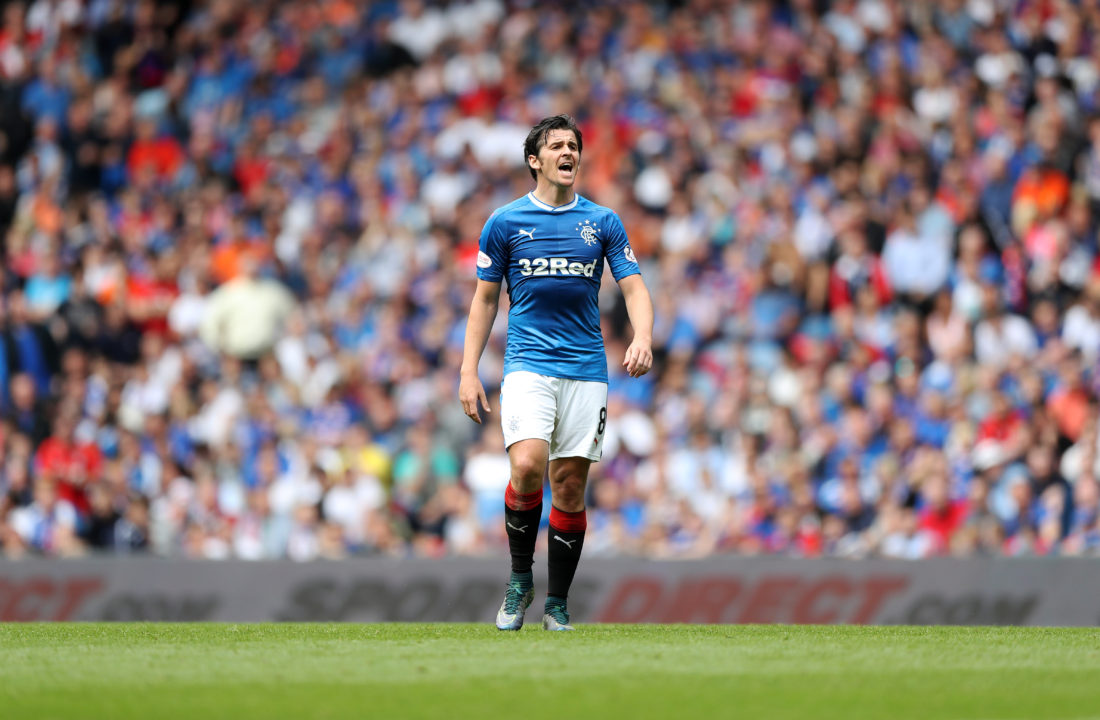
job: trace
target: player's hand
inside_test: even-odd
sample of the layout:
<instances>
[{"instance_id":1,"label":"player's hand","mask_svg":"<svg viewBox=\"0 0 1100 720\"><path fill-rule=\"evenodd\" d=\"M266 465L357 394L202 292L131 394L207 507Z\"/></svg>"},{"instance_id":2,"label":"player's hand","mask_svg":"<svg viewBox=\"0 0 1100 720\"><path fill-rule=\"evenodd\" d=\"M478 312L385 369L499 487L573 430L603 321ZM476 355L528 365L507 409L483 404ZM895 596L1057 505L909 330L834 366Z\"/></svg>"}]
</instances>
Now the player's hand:
<instances>
[{"instance_id":1,"label":"player's hand","mask_svg":"<svg viewBox=\"0 0 1100 720\"><path fill-rule=\"evenodd\" d=\"M478 405L479 399L486 413L490 412L487 397L483 385L475 373L474 375L463 375L460 380L459 393L459 398L466 415L479 424L482 422L480 417Z\"/></svg>"},{"instance_id":2,"label":"player's hand","mask_svg":"<svg viewBox=\"0 0 1100 720\"><path fill-rule=\"evenodd\" d=\"M626 351L622 365L627 371L630 377L640 377L646 374L652 368L653 357L650 343L643 340L635 339L630 345Z\"/></svg>"}]
</instances>

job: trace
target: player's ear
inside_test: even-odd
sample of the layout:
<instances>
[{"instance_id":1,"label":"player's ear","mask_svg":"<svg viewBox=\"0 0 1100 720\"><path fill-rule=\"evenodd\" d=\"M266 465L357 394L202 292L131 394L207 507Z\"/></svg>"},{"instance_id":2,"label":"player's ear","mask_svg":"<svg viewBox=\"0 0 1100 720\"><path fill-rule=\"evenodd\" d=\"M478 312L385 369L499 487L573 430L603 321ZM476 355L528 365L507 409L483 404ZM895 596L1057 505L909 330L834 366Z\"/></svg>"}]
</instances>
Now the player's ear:
<instances>
[{"instance_id":1,"label":"player's ear","mask_svg":"<svg viewBox=\"0 0 1100 720\"><path fill-rule=\"evenodd\" d=\"M527 156L527 161L530 168L537 171L540 167L539 162L537 155L532 154Z\"/></svg>"}]
</instances>

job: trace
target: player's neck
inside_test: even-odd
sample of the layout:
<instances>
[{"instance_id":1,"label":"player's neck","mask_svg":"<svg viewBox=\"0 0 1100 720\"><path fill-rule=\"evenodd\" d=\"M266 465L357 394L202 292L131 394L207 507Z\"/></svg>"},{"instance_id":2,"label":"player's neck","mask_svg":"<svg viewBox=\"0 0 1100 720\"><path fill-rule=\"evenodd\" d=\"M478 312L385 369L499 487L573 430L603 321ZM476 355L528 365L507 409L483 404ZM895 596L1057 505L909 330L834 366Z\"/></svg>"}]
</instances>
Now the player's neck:
<instances>
[{"instance_id":1,"label":"player's neck","mask_svg":"<svg viewBox=\"0 0 1100 720\"><path fill-rule=\"evenodd\" d=\"M572 187L559 185L549 182L539 182L532 194L538 200L543 203L552 207L557 207L565 205L573 201L575 197L575 193Z\"/></svg>"}]
</instances>

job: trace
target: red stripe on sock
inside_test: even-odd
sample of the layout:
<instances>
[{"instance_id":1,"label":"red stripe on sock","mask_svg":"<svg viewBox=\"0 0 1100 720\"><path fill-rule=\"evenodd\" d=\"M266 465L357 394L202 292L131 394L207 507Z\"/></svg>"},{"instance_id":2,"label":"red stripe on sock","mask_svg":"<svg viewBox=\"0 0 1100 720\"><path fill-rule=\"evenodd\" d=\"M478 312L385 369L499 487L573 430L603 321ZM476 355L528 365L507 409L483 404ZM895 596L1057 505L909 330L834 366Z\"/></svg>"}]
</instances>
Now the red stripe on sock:
<instances>
[{"instance_id":1,"label":"red stripe on sock","mask_svg":"<svg viewBox=\"0 0 1100 720\"><path fill-rule=\"evenodd\" d=\"M531 510L541 505L543 496L542 489L528 494L520 494L515 491L510 482L506 488L505 499L505 503L508 508L515 511L522 511Z\"/></svg>"},{"instance_id":2,"label":"red stripe on sock","mask_svg":"<svg viewBox=\"0 0 1100 720\"><path fill-rule=\"evenodd\" d=\"M587 521L586 510L582 510L577 512L566 512L552 506L549 518L549 523L551 527L562 532L581 533L585 532L587 527Z\"/></svg>"}]
</instances>

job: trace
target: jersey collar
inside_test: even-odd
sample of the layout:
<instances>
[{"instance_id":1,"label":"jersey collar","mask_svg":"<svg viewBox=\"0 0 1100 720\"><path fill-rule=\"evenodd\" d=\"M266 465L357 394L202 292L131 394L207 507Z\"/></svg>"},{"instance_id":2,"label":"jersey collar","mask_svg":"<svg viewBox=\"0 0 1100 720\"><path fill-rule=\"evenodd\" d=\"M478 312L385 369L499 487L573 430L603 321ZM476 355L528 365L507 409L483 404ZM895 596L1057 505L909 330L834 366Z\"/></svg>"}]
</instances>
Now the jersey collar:
<instances>
[{"instance_id":1,"label":"jersey collar","mask_svg":"<svg viewBox=\"0 0 1100 720\"><path fill-rule=\"evenodd\" d=\"M580 196L576 192L574 195L574 200L567 204L556 207L549 205L537 199L530 191L527 196L531 202L539 208L551 212L562 212L571 209L577 205Z\"/></svg>"}]
</instances>

